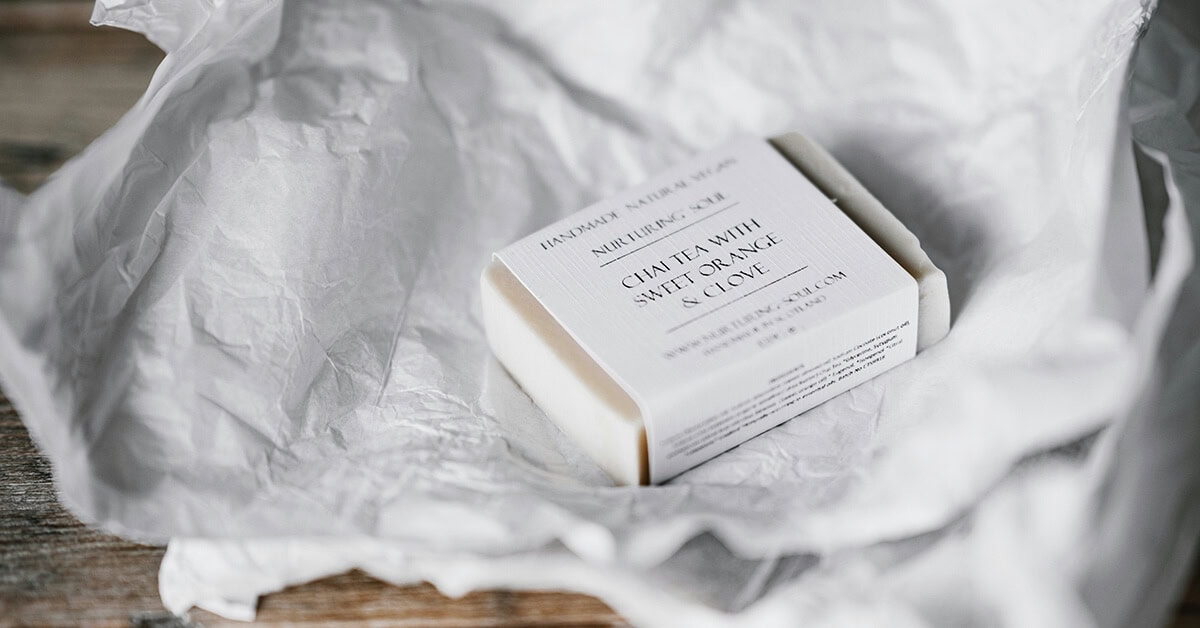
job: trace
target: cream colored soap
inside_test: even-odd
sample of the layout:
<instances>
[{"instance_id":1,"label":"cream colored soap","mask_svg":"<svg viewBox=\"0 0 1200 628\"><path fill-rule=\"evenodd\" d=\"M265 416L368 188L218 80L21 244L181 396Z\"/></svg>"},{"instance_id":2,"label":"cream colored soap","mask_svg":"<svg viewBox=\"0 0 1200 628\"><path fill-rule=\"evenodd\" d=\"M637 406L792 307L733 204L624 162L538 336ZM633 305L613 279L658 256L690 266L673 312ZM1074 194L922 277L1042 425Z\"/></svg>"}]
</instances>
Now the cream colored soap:
<instances>
[{"instance_id":1,"label":"cream colored soap","mask_svg":"<svg viewBox=\"0 0 1200 628\"><path fill-rule=\"evenodd\" d=\"M536 403L581 448L619 484L648 484L650 479L646 431L636 400L580 346L501 261L489 263L481 278L482 311L486 334L494 354ZM771 144L877 244L917 281L917 314L916 349L920 351L942 339L948 331L950 316L946 278L921 248L918 239L827 152L797 133L771 139Z\"/></svg>"}]
</instances>

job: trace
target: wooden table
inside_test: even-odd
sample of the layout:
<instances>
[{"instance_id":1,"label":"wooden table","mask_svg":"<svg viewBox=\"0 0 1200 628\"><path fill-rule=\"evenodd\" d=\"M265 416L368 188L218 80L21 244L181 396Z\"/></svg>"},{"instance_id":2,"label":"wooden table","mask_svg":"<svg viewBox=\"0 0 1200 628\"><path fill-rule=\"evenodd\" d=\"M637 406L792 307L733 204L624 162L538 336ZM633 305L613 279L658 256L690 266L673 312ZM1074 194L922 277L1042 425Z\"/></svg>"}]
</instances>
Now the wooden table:
<instances>
[{"instance_id":1,"label":"wooden table","mask_svg":"<svg viewBox=\"0 0 1200 628\"><path fill-rule=\"evenodd\" d=\"M132 625L137 626L242 625L199 610L179 619L162 608L157 589L157 571L165 548L138 544L86 528L57 503L48 461L36 450L14 409L0 391L0 625ZM139 35L113 29L89 27L91 2L0 1L0 179L27 193L116 121L141 94L163 54ZM259 609L260 624L359 624L429 626L624 626L621 618L599 600L587 596L555 592L480 591L458 599L444 598L432 586L394 587L356 571L263 597ZM1200 628L1200 586L1194 583L1179 610L1175 626Z\"/></svg>"}]
</instances>

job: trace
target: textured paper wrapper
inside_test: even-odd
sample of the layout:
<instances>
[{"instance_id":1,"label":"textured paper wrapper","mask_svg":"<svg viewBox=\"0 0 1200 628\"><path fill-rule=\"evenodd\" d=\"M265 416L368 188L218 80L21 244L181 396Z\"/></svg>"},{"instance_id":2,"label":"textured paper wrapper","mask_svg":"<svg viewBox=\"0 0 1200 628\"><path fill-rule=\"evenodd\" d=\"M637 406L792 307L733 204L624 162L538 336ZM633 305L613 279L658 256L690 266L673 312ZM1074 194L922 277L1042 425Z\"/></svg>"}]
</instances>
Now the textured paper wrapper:
<instances>
[{"instance_id":1,"label":"textured paper wrapper","mask_svg":"<svg viewBox=\"0 0 1200 628\"><path fill-rule=\"evenodd\" d=\"M64 503L87 522L135 539L174 539L161 573L164 601L179 612L193 604L247 617L256 594L357 566L399 583L427 578L453 594L484 586L568 588L598 594L638 623L959 623L994 619L1009 625L1119 624L1164 613L1184 566L1196 519L1185 417L1195 417L1197 311L1190 252L1197 212L1195 136L1185 116L1195 99L1194 47L1168 24L1159 29L1132 108L1124 105L1129 56L1151 10L1139 2L854 3L308 3L100 1L96 21L141 31L169 52L142 99L117 125L31 197L0 196L0 379L53 466ZM913 230L948 279L955 317L949 337L915 359L660 487L616 488L554 428L488 355L478 318L476 279L492 250L740 132L765 137L798 129L824 145ZM1130 143L1130 121L1168 125L1142 169L1163 200L1146 220ZM1134 490L1149 482L1166 487L1150 496Z\"/></svg>"}]
</instances>

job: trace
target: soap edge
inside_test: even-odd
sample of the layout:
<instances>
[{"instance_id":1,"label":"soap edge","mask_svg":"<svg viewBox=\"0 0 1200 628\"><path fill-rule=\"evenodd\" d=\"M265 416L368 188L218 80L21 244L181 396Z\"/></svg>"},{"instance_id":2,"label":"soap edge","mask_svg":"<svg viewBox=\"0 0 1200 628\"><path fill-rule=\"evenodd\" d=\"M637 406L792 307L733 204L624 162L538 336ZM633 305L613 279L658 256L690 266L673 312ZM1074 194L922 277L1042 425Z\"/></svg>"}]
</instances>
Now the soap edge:
<instances>
[{"instance_id":1,"label":"soap edge","mask_svg":"<svg viewBox=\"0 0 1200 628\"><path fill-rule=\"evenodd\" d=\"M642 412L636 402L605 369L596 362L512 273L500 258L495 257L480 274L481 304L485 333L490 349L509 374L538 405L559 429L569 434L578 447L586 450L590 458L620 485L649 485L648 444ZM515 304L518 298L523 298L538 311L542 320L538 321L522 316L514 317L524 334L535 339L539 338L536 328L540 326L553 335L559 344L568 344L588 362L590 373L582 373L569 357L543 336L542 341L549 354L545 359L550 367L575 371L578 381L593 394L599 402L637 431L637 480L622 473L617 473L600 457L589 450L590 441L576 437L571 426L564 426L546 404L544 398L550 387L528 381L510 367L508 353L501 344L498 330L492 329L495 316L492 300L499 298ZM605 387L617 392L638 412L636 417L625 415L617 402L606 396ZM515 295L502 282L489 279L489 275L505 273L511 278L511 290L521 292ZM595 385L585 375L602 379L600 385Z\"/></svg>"},{"instance_id":2,"label":"soap edge","mask_svg":"<svg viewBox=\"0 0 1200 628\"><path fill-rule=\"evenodd\" d=\"M932 261L921 246L918 238L851 173L824 148L801 133L792 132L770 138L768 142L793 166L827 196L836 199L835 205L918 282L918 328L917 351L921 351L938 342L948 334L950 321L950 309L946 276ZM897 229L902 233L898 238L890 238L880 231L888 228Z\"/></svg>"}]
</instances>

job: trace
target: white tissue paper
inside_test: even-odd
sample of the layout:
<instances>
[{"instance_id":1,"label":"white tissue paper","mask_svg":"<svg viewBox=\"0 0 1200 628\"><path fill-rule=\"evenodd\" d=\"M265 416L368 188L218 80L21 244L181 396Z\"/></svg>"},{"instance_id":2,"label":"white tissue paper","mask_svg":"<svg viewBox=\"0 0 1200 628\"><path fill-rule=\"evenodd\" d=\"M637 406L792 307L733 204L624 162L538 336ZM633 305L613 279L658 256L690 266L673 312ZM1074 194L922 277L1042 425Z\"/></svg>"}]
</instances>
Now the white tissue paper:
<instances>
[{"instance_id":1,"label":"white tissue paper","mask_svg":"<svg viewBox=\"0 0 1200 628\"><path fill-rule=\"evenodd\" d=\"M53 465L63 501L85 521L134 539L172 540L159 577L164 604L178 613L197 605L237 618L252 618L257 595L358 566L397 584L429 580L451 595L488 587L572 589L598 595L638 624L1124 625L1132 618L1160 621L1186 569L1198 523L1194 454L1200 311L1191 257L1200 211L1194 112L1197 69L1194 43L1167 22L1145 40L1131 108L1125 95L1132 51L1153 10L1149 0L846 2L338 2L98 0L93 21L140 31L168 52L141 101L111 130L28 199L0 197L0 380ZM479 319L476 278L494 249L738 132L768 136L799 129L825 145L905 222L948 276L954 317L950 336L912 361L657 488L615 486L553 427L488 354ZM1130 130L1149 145L1135 165ZM1161 542L1131 540L1130 530L1152 530Z\"/></svg>"}]
</instances>

